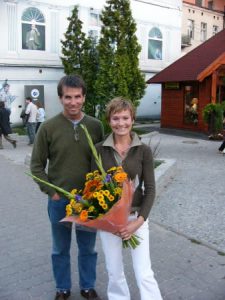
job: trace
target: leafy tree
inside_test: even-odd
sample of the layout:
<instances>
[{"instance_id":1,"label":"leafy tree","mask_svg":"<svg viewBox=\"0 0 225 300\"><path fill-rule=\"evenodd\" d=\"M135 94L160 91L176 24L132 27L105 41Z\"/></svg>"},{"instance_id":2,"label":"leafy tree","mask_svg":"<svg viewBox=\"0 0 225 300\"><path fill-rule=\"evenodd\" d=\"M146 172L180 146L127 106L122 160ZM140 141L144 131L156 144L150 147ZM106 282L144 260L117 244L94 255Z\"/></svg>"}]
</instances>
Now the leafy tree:
<instances>
[{"instance_id":1,"label":"leafy tree","mask_svg":"<svg viewBox=\"0 0 225 300\"><path fill-rule=\"evenodd\" d=\"M64 34L65 38L65 41L61 40L62 46L62 52L63 56L61 57L62 63L64 67L64 71L67 75L72 74L77 74L82 75L82 56L84 49L85 38L85 34L82 31L82 22L78 17L78 8L79 7L75 6L70 17L66 18L68 19L69 23L66 33Z\"/></svg>"},{"instance_id":2,"label":"leafy tree","mask_svg":"<svg viewBox=\"0 0 225 300\"><path fill-rule=\"evenodd\" d=\"M79 74L84 80L86 84L87 88L87 92L85 104L85 112L91 115L95 116L95 112L97 103L97 98L95 94L95 89L94 85L98 66L98 55L96 47L96 40L91 37L87 37L82 31L82 22L78 17L78 8L79 7L75 6L72 12L72 16L68 18L69 24L67 30L65 34L65 40L61 41L62 45L62 50L63 56L61 57L62 63L64 67L64 71L67 75L72 74Z\"/></svg>"},{"instance_id":3,"label":"leafy tree","mask_svg":"<svg viewBox=\"0 0 225 300\"><path fill-rule=\"evenodd\" d=\"M82 57L82 76L85 81L87 88L87 93L85 103L85 112L90 115L95 116L96 114L96 108L99 103L98 98L95 87L95 83L96 77L98 70L99 59L98 52L96 47L97 43L96 44L96 39L92 37L88 37L85 42L84 45L84 51Z\"/></svg>"},{"instance_id":4,"label":"leafy tree","mask_svg":"<svg viewBox=\"0 0 225 300\"><path fill-rule=\"evenodd\" d=\"M128 98L133 102L136 107L139 103L139 100L143 97L145 88L145 80L139 68L139 61L138 56L141 50L141 48L135 35L136 29L136 24L132 16L129 0L107 0L104 10L102 11L101 20L103 24L101 32L101 36L98 47L99 55L99 70L95 86L102 109L104 109L104 105L112 98L116 96L123 96Z\"/></svg>"}]
</instances>

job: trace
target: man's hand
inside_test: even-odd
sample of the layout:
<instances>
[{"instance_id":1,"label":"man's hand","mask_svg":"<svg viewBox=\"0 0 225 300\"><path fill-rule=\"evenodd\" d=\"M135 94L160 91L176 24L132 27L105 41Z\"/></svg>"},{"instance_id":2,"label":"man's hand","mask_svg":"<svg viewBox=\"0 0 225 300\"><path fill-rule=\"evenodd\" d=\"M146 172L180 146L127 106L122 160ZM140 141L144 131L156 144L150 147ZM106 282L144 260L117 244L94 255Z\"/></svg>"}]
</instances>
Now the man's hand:
<instances>
[{"instance_id":1,"label":"man's hand","mask_svg":"<svg viewBox=\"0 0 225 300\"><path fill-rule=\"evenodd\" d=\"M54 201L56 201L60 200L61 197L60 197L58 193L55 193L52 197L51 199Z\"/></svg>"}]
</instances>

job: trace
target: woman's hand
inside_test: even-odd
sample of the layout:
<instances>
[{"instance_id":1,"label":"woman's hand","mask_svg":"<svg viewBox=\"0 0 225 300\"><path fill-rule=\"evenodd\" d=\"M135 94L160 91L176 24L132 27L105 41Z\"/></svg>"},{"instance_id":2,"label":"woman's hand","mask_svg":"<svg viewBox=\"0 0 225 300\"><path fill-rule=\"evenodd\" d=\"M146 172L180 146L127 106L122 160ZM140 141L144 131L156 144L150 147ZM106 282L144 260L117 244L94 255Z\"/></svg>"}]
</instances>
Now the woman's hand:
<instances>
[{"instance_id":1,"label":"woman's hand","mask_svg":"<svg viewBox=\"0 0 225 300\"><path fill-rule=\"evenodd\" d=\"M141 216L140 215L137 219L130 221L129 221L127 225L118 232L120 237L124 240L129 240L131 237L144 222L144 218Z\"/></svg>"}]
</instances>

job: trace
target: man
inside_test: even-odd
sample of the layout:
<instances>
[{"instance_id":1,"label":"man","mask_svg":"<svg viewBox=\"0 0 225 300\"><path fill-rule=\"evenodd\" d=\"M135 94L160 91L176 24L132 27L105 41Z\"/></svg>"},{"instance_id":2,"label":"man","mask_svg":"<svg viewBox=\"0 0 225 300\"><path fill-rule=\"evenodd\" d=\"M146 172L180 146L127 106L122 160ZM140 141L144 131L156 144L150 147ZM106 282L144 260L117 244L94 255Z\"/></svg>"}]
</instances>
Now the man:
<instances>
[{"instance_id":1,"label":"man","mask_svg":"<svg viewBox=\"0 0 225 300\"><path fill-rule=\"evenodd\" d=\"M40 34L37 28L36 27L35 23L34 22L31 26L31 30L27 32L26 37L26 45L28 49L33 50L37 50L40 45L40 41L39 40Z\"/></svg>"},{"instance_id":2,"label":"man","mask_svg":"<svg viewBox=\"0 0 225 300\"><path fill-rule=\"evenodd\" d=\"M11 106L12 102L14 102L16 98L16 96L11 95L10 90L9 91L10 87L10 86L7 82L7 81L6 79L0 91L0 101L3 101L5 103L5 107L9 112L10 115L11 113Z\"/></svg>"},{"instance_id":3,"label":"man","mask_svg":"<svg viewBox=\"0 0 225 300\"><path fill-rule=\"evenodd\" d=\"M28 120L26 124L27 128L27 132L29 140L28 146L29 145L33 145L35 137L35 133L37 121L36 122L37 118L38 110L36 105L32 102L32 98L30 97L26 97L25 101L27 105L26 108L25 113L27 116L27 120Z\"/></svg>"},{"instance_id":4,"label":"man","mask_svg":"<svg viewBox=\"0 0 225 300\"><path fill-rule=\"evenodd\" d=\"M85 97L86 89L83 81L79 76L73 75L62 77L58 85L58 94L63 108L63 112L44 122L38 131L34 145L31 160L31 170L34 175L66 190L70 191L75 188L79 190L84 188L86 173L90 172L91 168L91 151L83 129L78 125L85 124L95 144L103 139L103 130L101 122L94 118L84 114L82 108L85 101ZM53 247L52 252L52 266L57 289L56 293L55 300L69 299L71 287L70 252L71 236L72 228L58 222L65 217L66 206L69 201L53 189L45 185L39 184L42 191L48 194L49 198L48 203L48 212L52 230ZM80 293L84 298L88 299L101 300L94 289L96 278L96 269L97 255L95 248L96 232L84 231L76 228L76 239L78 247L78 264ZM48 172L45 171L48 160Z\"/></svg>"}]
</instances>

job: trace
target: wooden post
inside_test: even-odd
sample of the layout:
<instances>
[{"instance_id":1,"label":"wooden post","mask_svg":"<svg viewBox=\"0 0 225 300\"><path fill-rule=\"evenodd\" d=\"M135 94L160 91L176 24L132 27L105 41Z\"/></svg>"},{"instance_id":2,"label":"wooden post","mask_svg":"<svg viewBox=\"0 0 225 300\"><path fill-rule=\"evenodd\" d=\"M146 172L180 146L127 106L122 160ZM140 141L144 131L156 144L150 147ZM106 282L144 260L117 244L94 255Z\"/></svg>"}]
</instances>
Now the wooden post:
<instances>
[{"instance_id":1,"label":"wooden post","mask_svg":"<svg viewBox=\"0 0 225 300\"><path fill-rule=\"evenodd\" d=\"M216 103L216 97L217 81L217 73L215 70L212 74L212 78L211 93L211 103Z\"/></svg>"}]
</instances>

